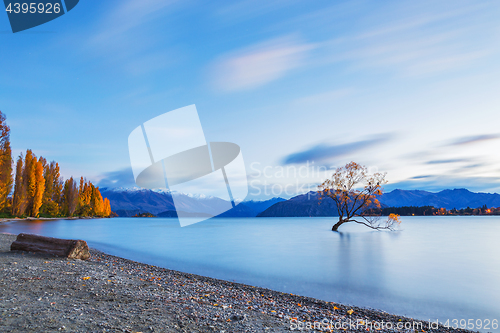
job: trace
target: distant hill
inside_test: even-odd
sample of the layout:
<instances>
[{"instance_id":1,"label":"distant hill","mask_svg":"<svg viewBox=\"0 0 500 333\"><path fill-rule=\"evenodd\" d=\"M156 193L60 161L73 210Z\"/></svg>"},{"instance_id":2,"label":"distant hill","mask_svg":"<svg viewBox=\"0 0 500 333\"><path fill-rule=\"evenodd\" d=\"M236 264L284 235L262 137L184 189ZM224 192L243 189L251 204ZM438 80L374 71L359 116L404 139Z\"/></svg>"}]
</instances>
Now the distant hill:
<instances>
[{"instance_id":1,"label":"distant hill","mask_svg":"<svg viewBox=\"0 0 500 333\"><path fill-rule=\"evenodd\" d=\"M285 201L276 203L256 216L261 217L297 217L320 216L337 216L338 214L333 200L323 200L319 201L317 192L309 192L309 193L297 196Z\"/></svg>"},{"instance_id":2,"label":"distant hill","mask_svg":"<svg viewBox=\"0 0 500 333\"><path fill-rule=\"evenodd\" d=\"M190 212L195 216L213 216L218 210L216 209L222 205L226 206L227 202L219 198L213 197L201 197L167 191L156 191L138 188L114 188L112 189L104 188L100 190L103 197L107 197L110 201L112 210L117 213L120 217L130 217L137 214L150 213L160 217L177 217L176 208L174 205L172 195L176 196L176 200L179 204L177 208L182 211ZM277 202L286 201L282 198L274 198L266 201L246 201L239 204L232 209L218 216L220 217L254 217L261 212Z\"/></svg>"},{"instance_id":3,"label":"distant hill","mask_svg":"<svg viewBox=\"0 0 500 333\"><path fill-rule=\"evenodd\" d=\"M174 210L170 210L168 211L167 211L157 214L157 217L164 217L173 218L177 218L178 216L177 214L178 212ZM204 213L192 213L182 212L184 217L209 217L207 218L213 217L213 215Z\"/></svg>"},{"instance_id":4,"label":"distant hill","mask_svg":"<svg viewBox=\"0 0 500 333\"><path fill-rule=\"evenodd\" d=\"M380 201L383 204L390 207L415 206L432 206L439 208L454 209L452 208L460 209L469 207L472 208L477 208L485 205L490 208L493 207L500 207L500 194L492 193L475 193L465 189L461 189L445 190L435 193L425 191L413 190L403 190L397 189L383 195Z\"/></svg>"},{"instance_id":5,"label":"distant hill","mask_svg":"<svg viewBox=\"0 0 500 333\"><path fill-rule=\"evenodd\" d=\"M276 203L286 201L286 199L280 197L276 197L271 199L262 201L254 201L256 200L246 201L242 202L244 205L252 209L256 212L256 215L261 212L265 210Z\"/></svg>"},{"instance_id":6,"label":"distant hill","mask_svg":"<svg viewBox=\"0 0 500 333\"><path fill-rule=\"evenodd\" d=\"M444 190L436 193L417 190L403 190L397 189L382 195L379 199L383 207L424 206L433 206L437 208L442 208L451 209L455 208L460 209L469 207L474 208L480 207L484 205L488 207L500 207L500 194L480 193L475 193L465 189ZM316 192L309 192L308 194L300 195L283 202L276 203L258 215L260 217L294 217L317 216L338 216L333 200L323 200L320 206L318 196Z\"/></svg>"},{"instance_id":7,"label":"distant hill","mask_svg":"<svg viewBox=\"0 0 500 333\"><path fill-rule=\"evenodd\" d=\"M256 217L259 212L260 214L260 211L256 211L250 207L246 206L244 202L242 202L231 209L217 216L220 217Z\"/></svg>"},{"instance_id":8,"label":"distant hill","mask_svg":"<svg viewBox=\"0 0 500 333\"><path fill-rule=\"evenodd\" d=\"M126 217L132 216L139 213L148 212L156 215L157 214L169 210L175 210L172 199L171 194L160 193L148 190L134 189L111 189L103 188L101 191L103 197L107 197L110 201L112 211L116 212L119 216Z\"/></svg>"}]
</instances>

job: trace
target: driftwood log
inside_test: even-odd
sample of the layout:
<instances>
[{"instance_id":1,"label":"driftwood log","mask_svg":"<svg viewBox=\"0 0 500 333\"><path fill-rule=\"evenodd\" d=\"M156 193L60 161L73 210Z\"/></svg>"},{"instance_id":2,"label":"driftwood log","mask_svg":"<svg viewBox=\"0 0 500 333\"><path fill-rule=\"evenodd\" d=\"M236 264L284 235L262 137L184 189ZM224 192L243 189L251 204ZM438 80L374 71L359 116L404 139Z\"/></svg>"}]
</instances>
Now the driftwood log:
<instances>
[{"instance_id":1,"label":"driftwood log","mask_svg":"<svg viewBox=\"0 0 500 333\"><path fill-rule=\"evenodd\" d=\"M86 260L90 258L89 248L86 242L82 240L70 240L47 237L30 234L20 233L17 238L11 245L11 251L20 251L35 252L74 259L79 259Z\"/></svg>"}]
</instances>

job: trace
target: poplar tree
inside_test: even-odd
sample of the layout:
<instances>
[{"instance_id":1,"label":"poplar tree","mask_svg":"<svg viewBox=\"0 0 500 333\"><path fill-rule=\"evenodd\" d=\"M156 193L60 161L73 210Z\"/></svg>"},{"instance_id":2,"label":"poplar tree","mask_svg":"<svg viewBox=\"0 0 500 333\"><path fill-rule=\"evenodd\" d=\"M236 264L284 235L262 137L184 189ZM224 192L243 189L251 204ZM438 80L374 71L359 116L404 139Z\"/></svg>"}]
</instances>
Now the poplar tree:
<instances>
[{"instance_id":1,"label":"poplar tree","mask_svg":"<svg viewBox=\"0 0 500 333\"><path fill-rule=\"evenodd\" d=\"M55 175L56 175L54 179L54 189L53 200L60 206L58 207L62 207L62 203L63 197L62 199L63 186L64 182L60 174L59 164L55 162Z\"/></svg>"},{"instance_id":2,"label":"poplar tree","mask_svg":"<svg viewBox=\"0 0 500 333\"><path fill-rule=\"evenodd\" d=\"M104 202L101 194L98 188L97 188L92 185L92 205L94 213L94 215L99 216L104 216Z\"/></svg>"},{"instance_id":3,"label":"poplar tree","mask_svg":"<svg viewBox=\"0 0 500 333\"><path fill-rule=\"evenodd\" d=\"M24 158L24 163L18 161L16 173L16 183L14 196L16 199L16 211L14 215L19 216L23 216L30 213L33 206L33 199L36 188L35 179L35 166L33 162L35 158L31 150L27 150L26 154ZM20 155L20 159L22 160L22 155Z\"/></svg>"},{"instance_id":4,"label":"poplar tree","mask_svg":"<svg viewBox=\"0 0 500 333\"><path fill-rule=\"evenodd\" d=\"M111 215L111 211L110 202L108 198L105 198L104 201L104 215L105 217L109 217Z\"/></svg>"},{"instance_id":5,"label":"poplar tree","mask_svg":"<svg viewBox=\"0 0 500 333\"><path fill-rule=\"evenodd\" d=\"M27 150L25 158L25 164L23 172L23 185L26 190L26 195L22 203L22 216L25 212L31 217L31 209L33 206L33 199L35 194L36 188L35 178L36 158L31 150Z\"/></svg>"},{"instance_id":6,"label":"poplar tree","mask_svg":"<svg viewBox=\"0 0 500 333\"><path fill-rule=\"evenodd\" d=\"M34 217L38 217L42 203L45 190L44 165L47 162L42 158L38 159L32 152L31 150L27 150L23 163L22 153L21 153L16 166L16 181L13 199L13 215L18 216L28 215Z\"/></svg>"},{"instance_id":7,"label":"poplar tree","mask_svg":"<svg viewBox=\"0 0 500 333\"><path fill-rule=\"evenodd\" d=\"M107 198L103 199L98 187L80 177L80 187L72 177L65 181L61 178L59 164L54 161L48 163L44 157L37 158L31 150L27 150L25 156L21 153L17 159L14 190L12 199L9 198L14 183L12 170L13 164L9 138L10 128L6 125L5 116L0 111L0 212L10 211L14 216L26 216L37 217L41 214L53 216L72 216L76 214L83 216L96 216L105 217L110 216L111 212L110 202Z\"/></svg>"},{"instance_id":8,"label":"poplar tree","mask_svg":"<svg viewBox=\"0 0 500 333\"><path fill-rule=\"evenodd\" d=\"M77 208L79 196L78 188L77 184L72 177L65 181L63 191L62 197L63 207L63 214L69 216L73 216Z\"/></svg>"},{"instance_id":9,"label":"poplar tree","mask_svg":"<svg viewBox=\"0 0 500 333\"><path fill-rule=\"evenodd\" d=\"M84 216L92 216L107 217L111 214L111 210L109 200L105 203L100 192L99 188L94 186L90 181L86 181L82 176L80 179L80 184L78 192L78 206L76 211L77 215Z\"/></svg>"},{"instance_id":10,"label":"poplar tree","mask_svg":"<svg viewBox=\"0 0 500 333\"><path fill-rule=\"evenodd\" d=\"M6 118L4 114L0 110L0 212L6 212L9 207L9 196L12 190L13 182L12 168L13 164L12 153L10 143L10 129L6 122Z\"/></svg>"},{"instance_id":11,"label":"poplar tree","mask_svg":"<svg viewBox=\"0 0 500 333\"><path fill-rule=\"evenodd\" d=\"M92 201L94 192L93 190L93 186L91 182L87 182L82 176L80 180L79 195L77 213L81 216L94 216L93 202Z\"/></svg>"},{"instance_id":12,"label":"poplar tree","mask_svg":"<svg viewBox=\"0 0 500 333\"><path fill-rule=\"evenodd\" d=\"M60 211L62 184L60 177L59 165L54 160L49 164L44 162L44 168L45 190L43 196L42 202L41 213L52 216L57 216Z\"/></svg>"},{"instance_id":13,"label":"poplar tree","mask_svg":"<svg viewBox=\"0 0 500 333\"><path fill-rule=\"evenodd\" d=\"M42 205L43 197L45 189L45 180L43 176L44 167L42 161L37 161L35 157L33 164L33 171L34 175L33 175L35 187L33 194L31 212L31 217L38 217L40 208Z\"/></svg>"},{"instance_id":14,"label":"poplar tree","mask_svg":"<svg viewBox=\"0 0 500 333\"><path fill-rule=\"evenodd\" d=\"M21 212L21 204L24 199L25 195L23 192L24 187L23 186L23 181L22 177L23 173L23 155L21 154L18 158L16 166L16 170L15 187L13 196L12 211L12 215L19 216L23 215Z\"/></svg>"}]
</instances>

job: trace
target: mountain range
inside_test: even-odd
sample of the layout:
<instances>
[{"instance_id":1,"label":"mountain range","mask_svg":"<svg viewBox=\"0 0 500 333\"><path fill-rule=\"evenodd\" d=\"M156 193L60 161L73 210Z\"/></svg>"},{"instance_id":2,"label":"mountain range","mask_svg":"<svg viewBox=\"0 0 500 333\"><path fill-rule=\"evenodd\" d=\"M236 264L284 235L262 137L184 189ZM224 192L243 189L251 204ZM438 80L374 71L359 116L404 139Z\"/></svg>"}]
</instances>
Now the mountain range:
<instances>
[{"instance_id":1,"label":"mountain range","mask_svg":"<svg viewBox=\"0 0 500 333\"><path fill-rule=\"evenodd\" d=\"M179 211L188 212L194 216L214 216L221 206L225 207L228 203L222 199L215 197L195 196L188 194L173 192L166 190L150 190L138 188L100 188L102 196L109 199L113 211L122 217L129 217L139 214L148 212L161 217L177 217L176 208L173 202L173 196L175 196ZM286 200L282 198L273 198L265 201L244 201L233 208L218 216L220 217L254 217L274 204Z\"/></svg>"},{"instance_id":2,"label":"mountain range","mask_svg":"<svg viewBox=\"0 0 500 333\"><path fill-rule=\"evenodd\" d=\"M213 216L221 205L227 205L227 201L214 197L205 197L167 191L156 191L137 188L116 188L112 189L104 188L100 190L102 195L110 200L112 210L122 217L129 217L141 213L148 212L161 217L176 217L177 215L172 196L175 196L178 203L177 209L198 216ZM282 198L274 198L263 201L243 201L233 208L218 216L220 217L289 217L312 216L337 216L336 207L331 199L320 200L317 193L313 191L308 193L296 196L286 200ZM458 209L469 207L476 208L485 205L489 207L500 207L500 194L480 193L475 193L465 189L444 190L436 193L418 190L403 190L397 189L382 195L379 199L383 207L422 206L433 206L437 208Z\"/></svg>"},{"instance_id":3,"label":"mountain range","mask_svg":"<svg viewBox=\"0 0 500 333\"><path fill-rule=\"evenodd\" d=\"M437 208L455 209L460 209L469 207L473 208L477 208L485 205L490 208L500 206L500 194L480 193L475 193L465 189L444 190L436 193L419 190L403 190L397 189L378 197L382 207L424 206L433 206ZM324 216L337 216L336 208L334 206L333 200L327 200L328 203L324 202L319 202L318 194L315 192L308 193L294 197L284 202L277 203L267 209L258 215L259 217Z\"/></svg>"}]
</instances>

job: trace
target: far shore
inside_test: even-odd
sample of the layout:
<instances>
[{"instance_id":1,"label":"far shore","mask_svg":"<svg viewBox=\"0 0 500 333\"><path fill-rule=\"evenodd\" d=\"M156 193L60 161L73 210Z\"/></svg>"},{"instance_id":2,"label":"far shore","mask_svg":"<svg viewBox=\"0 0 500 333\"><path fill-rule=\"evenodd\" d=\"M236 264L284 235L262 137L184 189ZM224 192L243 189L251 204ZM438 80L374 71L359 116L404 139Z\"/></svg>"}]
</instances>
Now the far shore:
<instances>
[{"instance_id":1,"label":"far shore","mask_svg":"<svg viewBox=\"0 0 500 333\"><path fill-rule=\"evenodd\" d=\"M87 261L71 260L24 252L10 252L10 245L17 235L0 234L0 330L31 332L47 331L100 332L287 332L294 328L309 331L310 325L317 325L315 331L336 332L366 332L366 326L352 328L348 323L360 323L371 325L392 322L394 329L385 328L382 332L409 332L409 330L395 328L398 323L422 323L419 331L436 332L471 332L464 330L450 330L440 325L436 328L430 327L427 321L409 318L384 312L315 299L271 290L172 270L136 262L91 249L91 259ZM326 324L343 325L348 329L326 329Z\"/></svg>"},{"instance_id":2,"label":"far shore","mask_svg":"<svg viewBox=\"0 0 500 333\"><path fill-rule=\"evenodd\" d=\"M44 221L57 220L70 220L89 219L96 219L101 217L53 217L49 218L45 217L41 217L35 218L36 217L31 217L21 218L15 217L13 218L0 218L0 223L10 222L23 221L36 221L40 220Z\"/></svg>"}]
</instances>

